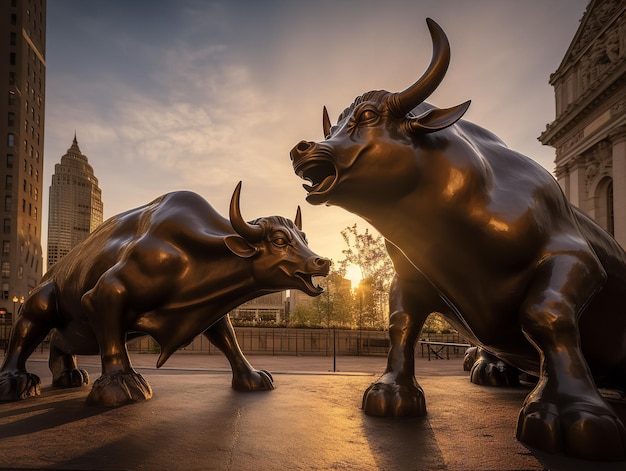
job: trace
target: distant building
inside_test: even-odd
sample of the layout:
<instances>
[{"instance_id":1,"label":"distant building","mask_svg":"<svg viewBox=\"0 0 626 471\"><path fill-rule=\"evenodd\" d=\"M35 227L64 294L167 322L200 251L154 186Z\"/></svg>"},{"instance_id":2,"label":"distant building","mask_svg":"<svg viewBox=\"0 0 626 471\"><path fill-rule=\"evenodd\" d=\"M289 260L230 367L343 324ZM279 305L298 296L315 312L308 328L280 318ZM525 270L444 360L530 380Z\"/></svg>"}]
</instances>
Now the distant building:
<instances>
[{"instance_id":1,"label":"distant building","mask_svg":"<svg viewBox=\"0 0 626 471\"><path fill-rule=\"evenodd\" d=\"M18 310L27 295L39 282L42 274L43 258L41 243L41 201L43 184L44 136L46 61L46 0L1 0L0 5L0 131L0 207L2 228L0 262L0 318L9 318L8 314Z\"/></svg>"},{"instance_id":2,"label":"distant building","mask_svg":"<svg viewBox=\"0 0 626 471\"><path fill-rule=\"evenodd\" d=\"M231 319L255 322L259 321L280 323L286 320L286 291L273 293L261 296L244 303L229 313Z\"/></svg>"},{"instance_id":3,"label":"distant building","mask_svg":"<svg viewBox=\"0 0 626 471\"><path fill-rule=\"evenodd\" d=\"M551 75L550 84L555 88L556 108L556 118L539 137L540 142L556 149L555 174L568 199L612 234L622 246L626 248L626 3L622 0L591 0L588 5L573 40L556 72Z\"/></svg>"},{"instance_id":4,"label":"distant building","mask_svg":"<svg viewBox=\"0 0 626 471\"><path fill-rule=\"evenodd\" d=\"M48 231L48 270L74 247L83 240L96 228L103 222L103 205L98 181L86 156L81 152L75 135L72 145L61 159L60 163L55 165L55 171L50 189Z\"/></svg>"}]
</instances>

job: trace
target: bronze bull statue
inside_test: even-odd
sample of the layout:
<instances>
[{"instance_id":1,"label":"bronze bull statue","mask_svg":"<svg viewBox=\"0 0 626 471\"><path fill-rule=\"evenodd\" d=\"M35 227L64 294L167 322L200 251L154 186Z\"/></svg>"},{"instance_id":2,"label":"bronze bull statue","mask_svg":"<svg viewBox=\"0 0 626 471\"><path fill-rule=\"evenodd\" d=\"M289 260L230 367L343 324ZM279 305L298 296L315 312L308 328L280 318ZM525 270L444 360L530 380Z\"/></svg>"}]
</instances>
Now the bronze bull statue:
<instances>
[{"instance_id":1,"label":"bronze bull statue","mask_svg":"<svg viewBox=\"0 0 626 471\"><path fill-rule=\"evenodd\" d=\"M599 460L621 460L625 458L626 434L623 424L597 390L596 385L626 389L626 254L611 236L568 202L553 176L534 161L510 149L492 133L461 118L470 102L445 110L423 102L440 84L449 65L450 47L444 32L434 21L427 20L433 43L433 57L427 70L419 80L402 92L372 91L357 97L332 126L325 107L323 117L323 142L300 141L290 153L294 171L305 180L309 203L337 205L364 218L384 236L397 273L390 291L390 349L385 373L364 393L363 410L373 416L418 416L426 413L424 394L414 376L414 346L427 315L438 311L467 339L509 364L539 378L536 387L528 395L519 414L517 436L522 442L546 451ZM472 376L480 382L480 370Z\"/></svg>"},{"instance_id":2,"label":"bronze bull statue","mask_svg":"<svg viewBox=\"0 0 626 471\"><path fill-rule=\"evenodd\" d=\"M301 230L300 207L294 222L278 216L260 218L250 223L244 221L239 210L240 182L231 199L230 221L222 217L198 194L183 191L166 194L146 205L123 213L108 220L46 273L41 282L26 299L12 334L0 375L0 400L9 401L39 394L40 378L26 371L26 360L52 329L49 363L53 376L53 386L78 387L89 382L87 372L78 368L75 354L101 354L102 374L94 384L87 399L87 404L113 406L150 398L153 392L146 380L132 368L125 341L148 334L161 345L161 353L157 363L158 368L176 351L202 333L227 356L232 368L232 386L239 390L265 390L273 388L271 375L267 371L253 369L240 349L227 313L242 303L264 294L290 289L299 289L313 297L323 291L312 278L329 274L330 261L314 254L308 247L305 235Z\"/></svg>"}]
</instances>

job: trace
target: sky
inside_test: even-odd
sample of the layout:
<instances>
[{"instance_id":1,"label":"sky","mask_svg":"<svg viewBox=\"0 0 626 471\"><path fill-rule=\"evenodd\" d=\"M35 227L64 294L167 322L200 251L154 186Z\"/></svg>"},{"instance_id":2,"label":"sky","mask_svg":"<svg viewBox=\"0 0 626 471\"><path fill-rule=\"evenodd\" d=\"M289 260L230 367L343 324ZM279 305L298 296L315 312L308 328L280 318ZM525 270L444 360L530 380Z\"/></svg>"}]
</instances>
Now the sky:
<instances>
[{"instance_id":1,"label":"sky","mask_svg":"<svg viewBox=\"0 0 626 471\"><path fill-rule=\"evenodd\" d=\"M363 92L379 89L399 92L413 83L427 67L433 51L425 19L430 16L444 28L451 44L451 62L445 79L427 101L442 108L473 100L465 118L493 131L511 147L554 171L554 148L544 146L536 139L555 116L554 93L548 77L558 68L576 32L589 0L265 0L261 1L157 0L50 0L47 5L47 74L44 164L44 251L46 242L48 195L55 164L60 162L76 134L81 151L87 156L102 189L105 218L148 202L166 192L184 189L198 192L225 216L235 184L242 180L241 212L247 220L275 214L293 219L298 205L302 207L303 225L313 251L339 262L346 246L339 232L356 223L361 233L368 225L342 208L308 205L301 181L292 170L288 152L301 140L322 140L322 107L327 106L333 124L341 111Z\"/></svg>"}]
</instances>

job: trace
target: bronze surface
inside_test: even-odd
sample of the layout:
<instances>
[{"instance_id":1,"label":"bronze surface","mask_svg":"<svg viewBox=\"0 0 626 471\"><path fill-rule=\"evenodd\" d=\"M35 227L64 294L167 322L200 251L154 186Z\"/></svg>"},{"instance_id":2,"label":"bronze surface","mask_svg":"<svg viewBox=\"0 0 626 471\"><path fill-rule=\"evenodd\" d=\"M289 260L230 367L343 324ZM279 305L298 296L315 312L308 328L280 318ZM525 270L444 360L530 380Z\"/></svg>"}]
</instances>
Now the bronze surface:
<instances>
[{"instance_id":1,"label":"bronze surface","mask_svg":"<svg viewBox=\"0 0 626 471\"><path fill-rule=\"evenodd\" d=\"M442 29L429 18L428 23L433 42L433 60L424 75L402 93L381 90L364 93L342 112L333 126L325 109L322 120L324 141L300 141L290 153L295 172L309 183L304 185L309 203L339 206L366 219L384 236L397 273L390 292L390 349L386 371L364 394L363 408L367 414L378 416L418 416L426 413L424 394L414 375L414 347L427 315L439 311L462 335L505 363L540 378L518 415L517 438L544 451L597 460L624 460L626 437L625 427L596 389L596 385L626 389L626 253L612 237L568 201L553 176L534 161L510 149L494 134L461 118L470 102L442 110L424 102L443 80L450 57L449 43ZM471 374L474 381L484 384L500 382L488 376L499 369L482 364Z\"/></svg>"}]
</instances>

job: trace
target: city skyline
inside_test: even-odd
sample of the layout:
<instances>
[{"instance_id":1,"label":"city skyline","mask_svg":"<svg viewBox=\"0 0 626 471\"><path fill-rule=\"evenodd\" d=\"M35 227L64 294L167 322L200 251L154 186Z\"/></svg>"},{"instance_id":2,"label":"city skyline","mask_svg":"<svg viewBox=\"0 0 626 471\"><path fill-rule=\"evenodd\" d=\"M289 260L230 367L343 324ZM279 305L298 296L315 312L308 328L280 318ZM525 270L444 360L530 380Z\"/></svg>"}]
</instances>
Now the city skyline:
<instances>
[{"instance_id":1,"label":"city skyline","mask_svg":"<svg viewBox=\"0 0 626 471\"><path fill-rule=\"evenodd\" d=\"M356 222L361 231L368 226L361 219L339 208L314 207L305 202L302 182L292 171L288 152L300 139L319 140L322 134L321 109L327 105L332 121L357 95L372 89L402 90L425 71L432 52L425 17L436 19L450 37L452 56L449 72L440 87L427 101L442 108L472 99L466 118L495 132L511 147L533 158L551 172L554 167L554 149L543 146L536 139L554 117L554 92L548 81L565 54L587 6L587 0L550 0L542 2L488 1L326 1L301 3L287 1L208 3L191 0L176 2L112 1L102 4L57 0L47 8L47 94L44 181L48 189L54 167L75 132L99 179L107 218L128 209L139 206L168 191L187 188L204 196L223 216L228 214L228 201L237 182L243 180L242 213L247 220L276 213L293 219L297 205L302 207L304 224L312 249L339 262L345 245L339 231ZM44 191L44 236L47 232L48 191Z\"/></svg>"}]
</instances>

